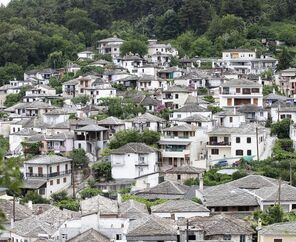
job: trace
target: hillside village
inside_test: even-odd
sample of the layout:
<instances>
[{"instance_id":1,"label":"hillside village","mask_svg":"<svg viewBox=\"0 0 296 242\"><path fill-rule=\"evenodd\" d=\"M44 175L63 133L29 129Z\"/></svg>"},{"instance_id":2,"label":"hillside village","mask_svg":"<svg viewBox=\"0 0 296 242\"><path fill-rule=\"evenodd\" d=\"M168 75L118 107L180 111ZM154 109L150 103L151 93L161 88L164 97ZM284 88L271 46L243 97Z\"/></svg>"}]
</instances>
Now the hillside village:
<instances>
[{"instance_id":1,"label":"hillside village","mask_svg":"<svg viewBox=\"0 0 296 242\"><path fill-rule=\"evenodd\" d=\"M224 49L219 58L179 57L178 50L168 43L164 44L154 39L148 41L147 55L127 53L123 57L121 50L124 40L115 36L97 41L95 49L90 49L77 53L78 60L61 68L35 69L25 72L22 80L13 79L0 87L0 140L3 159L0 169L4 177L11 180L0 188L0 208L4 214L2 221L3 226L0 241L28 242L43 241L68 242L87 241L181 241L283 242L295 240L296 218L296 176L295 171L296 123L296 68L278 70L279 60L267 54L259 55L254 49Z\"/></svg>"}]
</instances>

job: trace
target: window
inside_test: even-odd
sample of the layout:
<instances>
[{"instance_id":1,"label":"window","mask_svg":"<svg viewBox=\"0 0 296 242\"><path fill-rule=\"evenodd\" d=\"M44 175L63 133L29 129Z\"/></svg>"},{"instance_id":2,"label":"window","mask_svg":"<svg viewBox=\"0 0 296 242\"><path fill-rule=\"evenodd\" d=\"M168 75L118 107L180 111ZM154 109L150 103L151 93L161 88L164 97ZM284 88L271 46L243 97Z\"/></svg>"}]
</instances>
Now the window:
<instances>
[{"instance_id":1,"label":"window","mask_svg":"<svg viewBox=\"0 0 296 242\"><path fill-rule=\"evenodd\" d=\"M50 180L50 184L52 187L53 184L53 180Z\"/></svg>"},{"instance_id":2,"label":"window","mask_svg":"<svg viewBox=\"0 0 296 242\"><path fill-rule=\"evenodd\" d=\"M251 137L247 137L247 143L251 143Z\"/></svg>"},{"instance_id":3,"label":"window","mask_svg":"<svg viewBox=\"0 0 296 242\"><path fill-rule=\"evenodd\" d=\"M243 156L243 150L236 150L236 155L239 156Z\"/></svg>"},{"instance_id":4,"label":"window","mask_svg":"<svg viewBox=\"0 0 296 242\"><path fill-rule=\"evenodd\" d=\"M175 99L178 99L179 95L177 94L175 94Z\"/></svg>"},{"instance_id":5,"label":"window","mask_svg":"<svg viewBox=\"0 0 296 242\"><path fill-rule=\"evenodd\" d=\"M57 179L57 184L60 184L60 179Z\"/></svg>"},{"instance_id":6,"label":"window","mask_svg":"<svg viewBox=\"0 0 296 242\"><path fill-rule=\"evenodd\" d=\"M231 240L231 235L227 234L223 235L223 240Z\"/></svg>"},{"instance_id":7,"label":"window","mask_svg":"<svg viewBox=\"0 0 296 242\"><path fill-rule=\"evenodd\" d=\"M252 155L252 151L251 150L247 150L247 155L250 156Z\"/></svg>"},{"instance_id":8,"label":"window","mask_svg":"<svg viewBox=\"0 0 296 242\"><path fill-rule=\"evenodd\" d=\"M64 183L68 182L67 181L66 177L64 177L63 180Z\"/></svg>"},{"instance_id":9,"label":"window","mask_svg":"<svg viewBox=\"0 0 296 242\"><path fill-rule=\"evenodd\" d=\"M240 93L241 88L240 90L240 88L236 88L236 93Z\"/></svg>"},{"instance_id":10,"label":"window","mask_svg":"<svg viewBox=\"0 0 296 242\"><path fill-rule=\"evenodd\" d=\"M79 143L78 146L79 149L81 149L81 143Z\"/></svg>"},{"instance_id":11,"label":"window","mask_svg":"<svg viewBox=\"0 0 296 242\"><path fill-rule=\"evenodd\" d=\"M240 242L245 242L246 240L245 235L240 235Z\"/></svg>"},{"instance_id":12,"label":"window","mask_svg":"<svg viewBox=\"0 0 296 242\"><path fill-rule=\"evenodd\" d=\"M274 239L274 242L282 242L282 239Z\"/></svg>"},{"instance_id":13,"label":"window","mask_svg":"<svg viewBox=\"0 0 296 242\"><path fill-rule=\"evenodd\" d=\"M259 88L252 88L252 93L259 93Z\"/></svg>"},{"instance_id":14,"label":"window","mask_svg":"<svg viewBox=\"0 0 296 242\"><path fill-rule=\"evenodd\" d=\"M177 176L177 180L181 180L181 175L179 173Z\"/></svg>"},{"instance_id":15,"label":"window","mask_svg":"<svg viewBox=\"0 0 296 242\"><path fill-rule=\"evenodd\" d=\"M230 117L229 120L230 123L234 122L233 121L233 117Z\"/></svg>"},{"instance_id":16,"label":"window","mask_svg":"<svg viewBox=\"0 0 296 242\"><path fill-rule=\"evenodd\" d=\"M122 240L122 235L120 234L116 234L116 240Z\"/></svg>"},{"instance_id":17,"label":"window","mask_svg":"<svg viewBox=\"0 0 296 242\"><path fill-rule=\"evenodd\" d=\"M181 118L181 114L177 114L177 118Z\"/></svg>"},{"instance_id":18,"label":"window","mask_svg":"<svg viewBox=\"0 0 296 242\"><path fill-rule=\"evenodd\" d=\"M236 143L240 143L240 137L236 137Z\"/></svg>"},{"instance_id":19,"label":"window","mask_svg":"<svg viewBox=\"0 0 296 242\"><path fill-rule=\"evenodd\" d=\"M219 149L211 149L211 154L214 155L218 155L219 153Z\"/></svg>"}]
</instances>

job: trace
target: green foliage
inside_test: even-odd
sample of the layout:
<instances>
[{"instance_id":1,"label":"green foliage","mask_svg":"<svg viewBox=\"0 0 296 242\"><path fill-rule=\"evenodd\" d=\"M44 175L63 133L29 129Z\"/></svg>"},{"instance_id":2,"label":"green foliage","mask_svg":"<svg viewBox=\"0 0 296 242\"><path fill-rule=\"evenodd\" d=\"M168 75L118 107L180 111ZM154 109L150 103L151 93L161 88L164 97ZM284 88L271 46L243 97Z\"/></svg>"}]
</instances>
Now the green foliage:
<instances>
[{"instance_id":1,"label":"green foliage","mask_svg":"<svg viewBox=\"0 0 296 242\"><path fill-rule=\"evenodd\" d=\"M22 87L19 93L15 94L9 94L6 96L6 100L5 100L4 104L6 107L10 107L21 101L22 99L25 95L26 89L27 91L29 87L27 86L23 86L25 87Z\"/></svg>"},{"instance_id":2,"label":"green foliage","mask_svg":"<svg viewBox=\"0 0 296 242\"><path fill-rule=\"evenodd\" d=\"M195 197L191 199L193 202L200 204L202 204L202 202L199 198Z\"/></svg>"},{"instance_id":3,"label":"green foliage","mask_svg":"<svg viewBox=\"0 0 296 242\"><path fill-rule=\"evenodd\" d=\"M112 176L111 169L112 171L111 163L109 162L96 162L92 167L93 176L94 176L96 180L103 181L103 180L108 181L112 180Z\"/></svg>"},{"instance_id":4,"label":"green foliage","mask_svg":"<svg viewBox=\"0 0 296 242\"><path fill-rule=\"evenodd\" d=\"M70 157L71 158L75 168L79 168L81 169L87 167L89 161L86 155L86 152L82 149L75 149L71 152Z\"/></svg>"},{"instance_id":5,"label":"green foliage","mask_svg":"<svg viewBox=\"0 0 296 242\"><path fill-rule=\"evenodd\" d=\"M55 99L52 99L51 102L52 105L58 107L63 107L64 102L63 99L57 99L59 98Z\"/></svg>"},{"instance_id":6,"label":"green foliage","mask_svg":"<svg viewBox=\"0 0 296 242\"><path fill-rule=\"evenodd\" d=\"M281 94L278 86L274 84L275 85L269 86L271 85L267 85L263 86L263 95L265 96L271 93L273 93L273 91L274 89L276 93L280 95Z\"/></svg>"},{"instance_id":7,"label":"green foliage","mask_svg":"<svg viewBox=\"0 0 296 242\"><path fill-rule=\"evenodd\" d=\"M68 196L66 191L60 191L62 192L54 193L51 195L51 199L54 200L52 201L56 203L61 201L64 200L68 199Z\"/></svg>"},{"instance_id":8,"label":"green foliage","mask_svg":"<svg viewBox=\"0 0 296 242\"><path fill-rule=\"evenodd\" d=\"M208 171L207 171L204 176L204 185L209 186L213 186L226 183L232 180L232 177L229 175L217 173L217 169L212 169Z\"/></svg>"},{"instance_id":9,"label":"green foliage","mask_svg":"<svg viewBox=\"0 0 296 242\"><path fill-rule=\"evenodd\" d=\"M208 93L208 89L203 87L199 87L198 90L198 94L201 95L207 95Z\"/></svg>"},{"instance_id":10,"label":"green foliage","mask_svg":"<svg viewBox=\"0 0 296 242\"><path fill-rule=\"evenodd\" d=\"M214 97L209 95L208 96L204 96L203 99L208 102L210 103L214 103L215 101Z\"/></svg>"},{"instance_id":11,"label":"green foliage","mask_svg":"<svg viewBox=\"0 0 296 242\"><path fill-rule=\"evenodd\" d=\"M21 144L23 148L25 156L29 154L32 155L37 155L41 153L42 142L38 142L30 143L32 142L27 142L23 141L25 142L21 142Z\"/></svg>"},{"instance_id":12,"label":"green foliage","mask_svg":"<svg viewBox=\"0 0 296 242\"><path fill-rule=\"evenodd\" d=\"M116 133L115 134L111 140L109 144L109 148L112 149L116 149L128 143L133 142L142 142L148 144L146 145L151 145L155 144L159 141L160 137L159 133L154 131L146 130L145 129L143 133L136 131L138 130L130 129L126 129L128 130L123 130Z\"/></svg>"},{"instance_id":13,"label":"green foliage","mask_svg":"<svg viewBox=\"0 0 296 242\"><path fill-rule=\"evenodd\" d=\"M275 159L279 160L296 158L296 152L295 154L293 148L293 144L292 140L286 139L278 139L280 140L276 140L275 144L272 150L273 151L273 155Z\"/></svg>"},{"instance_id":14,"label":"green foliage","mask_svg":"<svg viewBox=\"0 0 296 242\"><path fill-rule=\"evenodd\" d=\"M137 55L143 56L148 53L148 48L146 43L140 40L135 39L133 40L126 41L121 45L120 52L121 56L124 56L130 53L135 54L139 54Z\"/></svg>"},{"instance_id":15,"label":"green foliage","mask_svg":"<svg viewBox=\"0 0 296 242\"><path fill-rule=\"evenodd\" d=\"M55 77L52 77L49 81L49 86L55 89L57 94L63 93L62 92L62 82Z\"/></svg>"},{"instance_id":16,"label":"green foliage","mask_svg":"<svg viewBox=\"0 0 296 242\"><path fill-rule=\"evenodd\" d=\"M79 211L80 205L79 201L78 200L70 199L65 199L67 200L62 200L55 205L57 206L61 209L67 209L73 211Z\"/></svg>"},{"instance_id":17,"label":"green foliage","mask_svg":"<svg viewBox=\"0 0 296 242\"><path fill-rule=\"evenodd\" d=\"M96 196L103 193L102 192L102 191L96 188L85 188L79 192L82 199L90 198Z\"/></svg>"},{"instance_id":18,"label":"green foliage","mask_svg":"<svg viewBox=\"0 0 296 242\"><path fill-rule=\"evenodd\" d=\"M184 185L191 186L200 184L199 183L199 182L197 178L190 178L184 181Z\"/></svg>"},{"instance_id":19,"label":"green foliage","mask_svg":"<svg viewBox=\"0 0 296 242\"><path fill-rule=\"evenodd\" d=\"M155 29L157 36L159 36L159 38L163 40L172 39L178 36L178 35L180 31L180 25L179 20L177 14L174 10L170 9L169 9L161 16L157 18Z\"/></svg>"},{"instance_id":20,"label":"green foliage","mask_svg":"<svg viewBox=\"0 0 296 242\"><path fill-rule=\"evenodd\" d=\"M91 179L90 177L87 181L88 186L91 188L95 188L96 179L95 181L95 179L91 177Z\"/></svg>"},{"instance_id":21,"label":"green foliage","mask_svg":"<svg viewBox=\"0 0 296 242\"><path fill-rule=\"evenodd\" d=\"M78 76L89 73L94 72L98 74L103 74L104 70L102 67L93 66L90 64L91 65L81 66L81 69L77 72L77 76Z\"/></svg>"},{"instance_id":22,"label":"green foliage","mask_svg":"<svg viewBox=\"0 0 296 242\"><path fill-rule=\"evenodd\" d=\"M214 53L213 44L211 40L209 40L204 36L197 38L192 44L192 54L193 56L210 57L214 55Z\"/></svg>"},{"instance_id":23,"label":"green foliage","mask_svg":"<svg viewBox=\"0 0 296 242\"><path fill-rule=\"evenodd\" d=\"M0 80L3 85L3 81L7 81L16 79L19 80L23 78L23 68L20 66L16 64L12 63L9 63L2 67L0 67Z\"/></svg>"},{"instance_id":24,"label":"green foliage","mask_svg":"<svg viewBox=\"0 0 296 242\"><path fill-rule=\"evenodd\" d=\"M280 139L289 138L290 127L291 121L292 123L291 119L284 119L280 121L272 124L271 127L271 134L274 135L278 135L276 136Z\"/></svg>"},{"instance_id":25,"label":"green foliage","mask_svg":"<svg viewBox=\"0 0 296 242\"><path fill-rule=\"evenodd\" d=\"M284 48L279 56L278 61L277 70L283 70L289 68L293 59L293 58L291 54L287 48Z\"/></svg>"},{"instance_id":26,"label":"green foliage","mask_svg":"<svg viewBox=\"0 0 296 242\"><path fill-rule=\"evenodd\" d=\"M192 45L196 38L196 35L191 31L187 31L179 36L172 42L173 46L177 48L178 51L180 56L184 56L184 55L188 56L192 56Z\"/></svg>"},{"instance_id":27,"label":"green foliage","mask_svg":"<svg viewBox=\"0 0 296 242\"><path fill-rule=\"evenodd\" d=\"M217 106L209 105L208 106L208 110L212 112L213 114L223 111L223 109Z\"/></svg>"},{"instance_id":28,"label":"green foliage","mask_svg":"<svg viewBox=\"0 0 296 242\"><path fill-rule=\"evenodd\" d=\"M232 174L232 180L236 180L246 176L249 174L245 173L247 172L243 170L239 170L235 172Z\"/></svg>"},{"instance_id":29,"label":"green foliage","mask_svg":"<svg viewBox=\"0 0 296 242\"><path fill-rule=\"evenodd\" d=\"M86 105L87 103L88 101L89 103L90 98L89 96L83 95L82 96L78 96L71 99L71 100L73 104L77 104Z\"/></svg>"},{"instance_id":30,"label":"green foliage","mask_svg":"<svg viewBox=\"0 0 296 242\"><path fill-rule=\"evenodd\" d=\"M143 113L146 111L143 107L138 105L130 99L128 98L124 100L120 98L101 98L101 105L103 106L107 106L108 108L107 115L110 116L114 116L122 119L131 118L138 115L138 113Z\"/></svg>"},{"instance_id":31,"label":"green foliage","mask_svg":"<svg viewBox=\"0 0 296 242\"><path fill-rule=\"evenodd\" d=\"M279 205L269 206L266 210L262 211L260 211L258 210L253 213L253 218L256 222L257 221L260 219L262 223L262 225L268 225L276 223L284 222L285 220L284 213L282 207Z\"/></svg>"},{"instance_id":32,"label":"green foliage","mask_svg":"<svg viewBox=\"0 0 296 242\"><path fill-rule=\"evenodd\" d=\"M145 204L149 210L152 206L153 206L161 204L167 201L166 199L159 199L152 201L146 199L135 195L127 194L123 194L122 197L123 202L130 200L134 200L141 203Z\"/></svg>"},{"instance_id":33,"label":"green foliage","mask_svg":"<svg viewBox=\"0 0 296 242\"><path fill-rule=\"evenodd\" d=\"M26 194L21 200L22 203L29 203L27 202L32 201L33 204L49 204L49 201L48 200L44 198L36 192L34 191L28 191Z\"/></svg>"}]
</instances>

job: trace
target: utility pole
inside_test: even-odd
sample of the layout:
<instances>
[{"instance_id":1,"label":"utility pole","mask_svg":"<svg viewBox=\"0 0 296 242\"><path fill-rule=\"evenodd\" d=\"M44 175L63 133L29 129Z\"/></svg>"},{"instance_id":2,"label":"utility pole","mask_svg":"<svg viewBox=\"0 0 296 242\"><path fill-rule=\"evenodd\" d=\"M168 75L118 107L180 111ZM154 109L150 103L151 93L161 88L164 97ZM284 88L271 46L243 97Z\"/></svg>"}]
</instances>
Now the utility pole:
<instances>
[{"instance_id":1,"label":"utility pole","mask_svg":"<svg viewBox=\"0 0 296 242\"><path fill-rule=\"evenodd\" d=\"M258 134L258 127L256 127L256 140L257 154L257 159L259 162L259 147Z\"/></svg>"},{"instance_id":2,"label":"utility pole","mask_svg":"<svg viewBox=\"0 0 296 242\"><path fill-rule=\"evenodd\" d=\"M279 177L279 182L278 195L278 205L282 204L281 203L281 177Z\"/></svg>"},{"instance_id":3,"label":"utility pole","mask_svg":"<svg viewBox=\"0 0 296 242\"><path fill-rule=\"evenodd\" d=\"M290 185L292 186L293 181L291 180L293 180L292 173L292 160L290 160L289 174L290 176Z\"/></svg>"},{"instance_id":4,"label":"utility pole","mask_svg":"<svg viewBox=\"0 0 296 242\"><path fill-rule=\"evenodd\" d=\"M72 159L72 170L71 168L72 172L71 170L72 178L72 184L73 198L75 199L76 198L75 189L75 177L74 166L74 162Z\"/></svg>"}]
</instances>

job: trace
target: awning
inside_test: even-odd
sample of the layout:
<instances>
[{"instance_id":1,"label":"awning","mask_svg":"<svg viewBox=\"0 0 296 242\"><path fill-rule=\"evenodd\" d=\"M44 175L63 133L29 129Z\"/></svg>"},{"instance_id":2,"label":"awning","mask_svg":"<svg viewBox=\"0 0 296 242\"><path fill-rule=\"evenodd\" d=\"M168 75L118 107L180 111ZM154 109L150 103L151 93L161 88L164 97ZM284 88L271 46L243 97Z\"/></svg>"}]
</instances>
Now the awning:
<instances>
[{"instance_id":1,"label":"awning","mask_svg":"<svg viewBox=\"0 0 296 242\"><path fill-rule=\"evenodd\" d=\"M242 159L248 162L254 161L253 160L253 156L243 156Z\"/></svg>"},{"instance_id":2,"label":"awning","mask_svg":"<svg viewBox=\"0 0 296 242\"><path fill-rule=\"evenodd\" d=\"M27 189L38 189L43 186L46 182L46 180L36 179L27 179L23 181L22 188Z\"/></svg>"}]
</instances>

